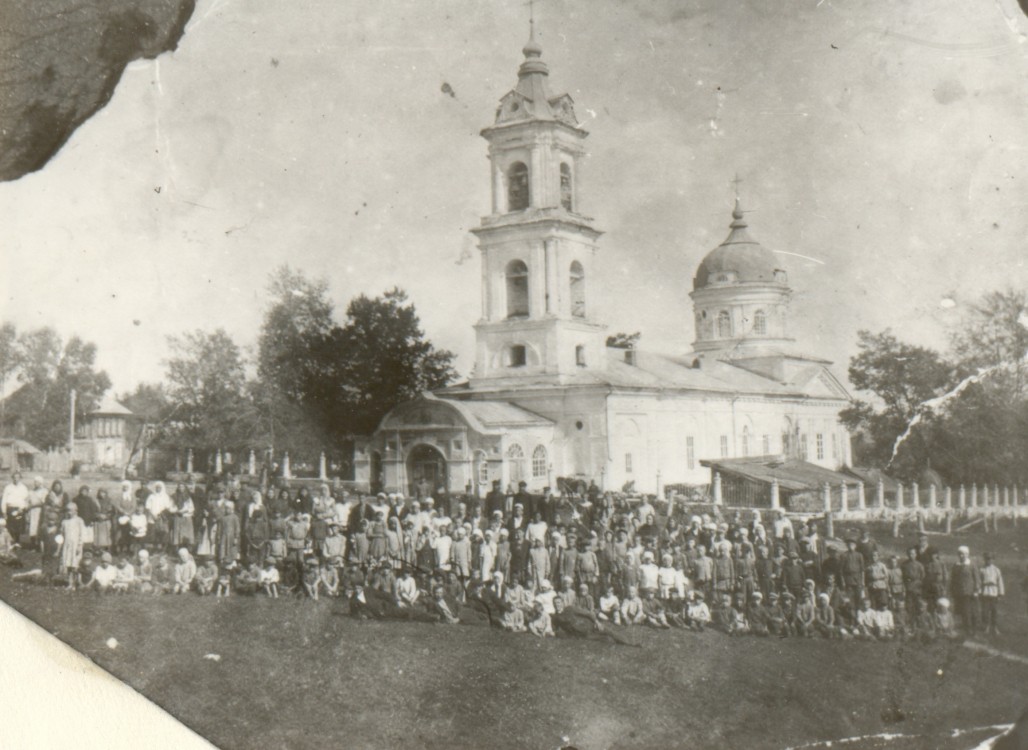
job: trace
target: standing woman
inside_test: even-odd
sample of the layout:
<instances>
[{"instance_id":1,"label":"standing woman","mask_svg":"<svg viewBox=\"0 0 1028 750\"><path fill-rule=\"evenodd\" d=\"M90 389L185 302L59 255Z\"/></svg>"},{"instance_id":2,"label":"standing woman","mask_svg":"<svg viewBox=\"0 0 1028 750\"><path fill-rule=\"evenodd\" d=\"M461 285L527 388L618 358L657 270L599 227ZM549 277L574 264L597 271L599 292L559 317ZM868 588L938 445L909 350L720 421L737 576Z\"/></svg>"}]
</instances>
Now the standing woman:
<instances>
[{"instance_id":1,"label":"standing woman","mask_svg":"<svg viewBox=\"0 0 1028 750\"><path fill-rule=\"evenodd\" d=\"M239 559L240 519L232 501L226 501L222 509L217 525L217 542L216 549L218 562L224 567L231 566Z\"/></svg>"},{"instance_id":2,"label":"standing woman","mask_svg":"<svg viewBox=\"0 0 1028 750\"><path fill-rule=\"evenodd\" d=\"M267 509L264 504L261 493L254 489L247 511L248 515L246 527L246 557L248 562L257 564L263 567L263 563L268 541L270 537L270 530Z\"/></svg>"},{"instance_id":3,"label":"standing woman","mask_svg":"<svg viewBox=\"0 0 1028 750\"><path fill-rule=\"evenodd\" d=\"M43 506L46 500L47 492L43 478L37 475L33 480L33 486L28 495L28 504L26 528L27 543L23 541L22 544L37 549L40 535L40 522Z\"/></svg>"},{"instance_id":4,"label":"standing woman","mask_svg":"<svg viewBox=\"0 0 1028 750\"><path fill-rule=\"evenodd\" d=\"M386 535L386 553L391 563L394 570L401 570L403 561L403 545L404 535L399 518L395 515L390 515L387 526Z\"/></svg>"},{"instance_id":5,"label":"standing woman","mask_svg":"<svg viewBox=\"0 0 1028 750\"><path fill-rule=\"evenodd\" d=\"M96 501L92 496L88 486L83 485L80 490L74 501L77 506L78 514L85 526L85 531L83 537L84 544L90 547L93 543L93 525L99 512L99 506Z\"/></svg>"},{"instance_id":6,"label":"standing woman","mask_svg":"<svg viewBox=\"0 0 1028 750\"><path fill-rule=\"evenodd\" d=\"M375 520L368 526L367 535L369 543L368 557L371 562L375 564L387 557L388 551L386 536L385 514L381 511L375 513Z\"/></svg>"},{"instance_id":7,"label":"standing woman","mask_svg":"<svg viewBox=\"0 0 1028 750\"><path fill-rule=\"evenodd\" d=\"M96 497L96 503L98 509L92 525L93 531L93 544L102 551L109 551L112 545L112 528L114 508L106 490L98 489Z\"/></svg>"},{"instance_id":8,"label":"standing woman","mask_svg":"<svg viewBox=\"0 0 1028 750\"><path fill-rule=\"evenodd\" d=\"M297 511L308 516L313 515L313 502L309 490L305 487L301 487L292 502L292 510Z\"/></svg>"},{"instance_id":9,"label":"standing woman","mask_svg":"<svg viewBox=\"0 0 1028 750\"><path fill-rule=\"evenodd\" d=\"M163 482L158 481L153 484L153 492L145 499L145 508L148 516L149 526L152 535L151 542L155 547L162 551L166 551L170 530L170 518L174 503L167 493Z\"/></svg>"},{"instance_id":10,"label":"standing woman","mask_svg":"<svg viewBox=\"0 0 1028 750\"><path fill-rule=\"evenodd\" d=\"M195 541L194 525L195 505L191 494L183 483L178 483L173 499L174 504L170 512L172 517L171 532L171 545L176 548L193 548Z\"/></svg>"},{"instance_id":11,"label":"standing woman","mask_svg":"<svg viewBox=\"0 0 1028 750\"><path fill-rule=\"evenodd\" d=\"M86 526L81 517L78 516L78 509L75 503L68 503L65 510L66 516L61 523L60 529L61 547L59 573L67 575L67 589L76 589L76 577L82 559Z\"/></svg>"},{"instance_id":12,"label":"standing woman","mask_svg":"<svg viewBox=\"0 0 1028 750\"><path fill-rule=\"evenodd\" d=\"M136 508L136 499L132 487L131 481L125 479L121 484L120 493L116 495L112 502L113 509L112 518L112 533L115 550L123 554L131 549L132 539L129 521Z\"/></svg>"}]
</instances>

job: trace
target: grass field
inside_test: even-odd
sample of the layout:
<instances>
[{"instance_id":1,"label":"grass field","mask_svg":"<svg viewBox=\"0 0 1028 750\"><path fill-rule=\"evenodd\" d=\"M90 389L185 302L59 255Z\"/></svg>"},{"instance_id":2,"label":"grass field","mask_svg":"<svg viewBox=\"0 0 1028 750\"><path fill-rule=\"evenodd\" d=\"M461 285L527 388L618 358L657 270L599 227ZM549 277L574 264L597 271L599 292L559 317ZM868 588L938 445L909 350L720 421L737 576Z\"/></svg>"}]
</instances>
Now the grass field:
<instances>
[{"instance_id":1,"label":"grass field","mask_svg":"<svg viewBox=\"0 0 1028 750\"><path fill-rule=\"evenodd\" d=\"M339 602L239 597L223 600L193 596L101 597L11 582L7 570L0 572L0 597L222 748L312 748L330 745L351 748L557 748L571 744L578 748L784 748L863 735L905 735L897 738L868 737L846 748L970 748L989 733L983 730L952 737L953 731L1015 721L1028 702L1028 663L970 649L958 643L877 643L743 638L731 639L717 633L634 631L643 648L560 638L543 640L476 627L354 621ZM1028 528L987 536L932 537L947 555L968 542L979 556L986 542L995 552L1008 580L1002 636L984 641L1002 652L1028 657L1028 618L1020 591L1028 542ZM874 529L879 542L890 542L883 527ZM112 636L120 643L113 651L104 644Z\"/></svg>"}]
</instances>

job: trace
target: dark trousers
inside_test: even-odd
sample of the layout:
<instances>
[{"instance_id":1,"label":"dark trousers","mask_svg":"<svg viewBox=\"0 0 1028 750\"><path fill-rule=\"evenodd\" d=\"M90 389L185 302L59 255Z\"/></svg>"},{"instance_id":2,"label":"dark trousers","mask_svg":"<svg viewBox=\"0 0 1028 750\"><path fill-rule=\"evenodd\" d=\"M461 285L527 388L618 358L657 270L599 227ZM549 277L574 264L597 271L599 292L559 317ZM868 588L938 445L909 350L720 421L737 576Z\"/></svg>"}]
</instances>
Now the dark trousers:
<instances>
[{"instance_id":1,"label":"dark trousers","mask_svg":"<svg viewBox=\"0 0 1028 750\"><path fill-rule=\"evenodd\" d=\"M998 597L992 596L982 596L980 602L981 603L982 625L986 632L993 630L998 630Z\"/></svg>"},{"instance_id":2,"label":"dark trousers","mask_svg":"<svg viewBox=\"0 0 1028 750\"><path fill-rule=\"evenodd\" d=\"M25 512L9 509L6 516L7 526L7 530L15 542L21 542L25 527Z\"/></svg>"},{"instance_id":3,"label":"dark trousers","mask_svg":"<svg viewBox=\"0 0 1028 750\"><path fill-rule=\"evenodd\" d=\"M960 616L963 629L968 634L975 632L978 626L978 599L972 595L959 595L954 597L955 613Z\"/></svg>"}]
</instances>

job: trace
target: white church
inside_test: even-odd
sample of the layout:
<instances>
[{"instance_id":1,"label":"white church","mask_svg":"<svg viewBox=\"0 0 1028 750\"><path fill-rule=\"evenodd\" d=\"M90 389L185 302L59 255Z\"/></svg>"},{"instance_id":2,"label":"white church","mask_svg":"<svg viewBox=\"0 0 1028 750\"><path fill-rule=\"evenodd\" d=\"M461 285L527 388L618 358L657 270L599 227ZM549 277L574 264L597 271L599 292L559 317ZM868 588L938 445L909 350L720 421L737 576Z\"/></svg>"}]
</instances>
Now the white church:
<instances>
[{"instance_id":1,"label":"white church","mask_svg":"<svg viewBox=\"0 0 1028 750\"><path fill-rule=\"evenodd\" d=\"M607 327L597 320L593 280L599 231L578 209L578 170L588 133L579 124L569 95L551 96L542 50L533 37L525 47L516 87L501 99L493 124L481 131L490 146L492 209L475 230L481 252L481 318L475 325L476 359L470 380L394 407L355 452L356 479L387 491L412 492L418 486L485 493L496 479L505 487L525 481L533 492L555 484L557 477L581 477L615 491L632 482L636 491L659 494L668 483L707 484L711 476L700 460L781 454L833 469L850 463L850 436L837 417L851 399L824 359L799 354L787 328L791 290L786 272L774 254L752 239L737 200L727 238L701 260L692 283L696 336L692 352L676 357L606 346Z\"/></svg>"}]
</instances>

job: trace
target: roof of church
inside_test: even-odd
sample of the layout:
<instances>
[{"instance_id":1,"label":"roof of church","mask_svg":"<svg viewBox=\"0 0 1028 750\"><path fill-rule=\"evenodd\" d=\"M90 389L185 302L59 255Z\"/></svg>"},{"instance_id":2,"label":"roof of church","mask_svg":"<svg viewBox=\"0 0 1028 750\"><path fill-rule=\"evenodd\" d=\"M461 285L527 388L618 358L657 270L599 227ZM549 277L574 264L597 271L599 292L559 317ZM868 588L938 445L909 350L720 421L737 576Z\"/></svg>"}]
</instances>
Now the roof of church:
<instances>
[{"instance_id":1,"label":"roof of church","mask_svg":"<svg viewBox=\"0 0 1028 750\"><path fill-rule=\"evenodd\" d=\"M551 420L515 405L505 401L463 401L457 402L451 401L461 412L471 415L487 428L492 428L504 426L527 426L552 424Z\"/></svg>"},{"instance_id":2,"label":"roof of church","mask_svg":"<svg viewBox=\"0 0 1028 750\"><path fill-rule=\"evenodd\" d=\"M836 486L842 483L853 483L853 477L798 459L786 459L781 456L758 456L745 458L700 460L700 464L706 466L726 475L733 475L754 481L770 484L772 480L777 480L780 488L789 491L819 490L826 483Z\"/></svg>"},{"instance_id":3,"label":"roof of church","mask_svg":"<svg viewBox=\"0 0 1028 750\"><path fill-rule=\"evenodd\" d=\"M850 398L845 388L825 366L826 361L793 356L789 359L812 362L811 366L785 383L726 361L706 357L696 366L696 356L678 357L635 349L635 364L626 363L624 348L608 347L605 352L608 359L606 368L584 368L559 383L565 387L600 385L631 389L690 390L727 394L770 395L825 398L846 400ZM554 386L553 376L539 375L538 379L523 377L517 380L526 388ZM480 388L470 388L469 382L438 390L442 396L459 396ZM816 391L817 376L828 372L829 384ZM499 390L510 391L510 385L506 383ZM465 404L480 402L460 401Z\"/></svg>"},{"instance_id":4,"label":"roof of church","mask_svg":"<svg viewBox=\"0 0 1028 750\"><path fill-rule=\"evenodd\" d=\"M700 289L708 286L709 278L719 273L730 272L735 274L734 283L760 282L767 283L783 283L775 279L775 272L783 270L773 252L763 247L749 235L746 222L737 197L732 215L733 219L730 225L731 231L724 241L701 261L694 278L694 289Z\"/></svg>"},{"instance_id":5,"label":"roof of church","mask_svg":"<svg viewBox=\"0 0 1028 750\"><path fill-rule=\"evenodd\" d=\"M535 39L534 24L529 39L522 51L525 57L518 70L518 82L513 90L504 96L496 113L495 124L497 126L533 120L557 121L580 130L573 108L573 102L569 94L551 95L548 82L549 71L547 65L542 59L542 48Z\"/></svg>"}]
</instances>

